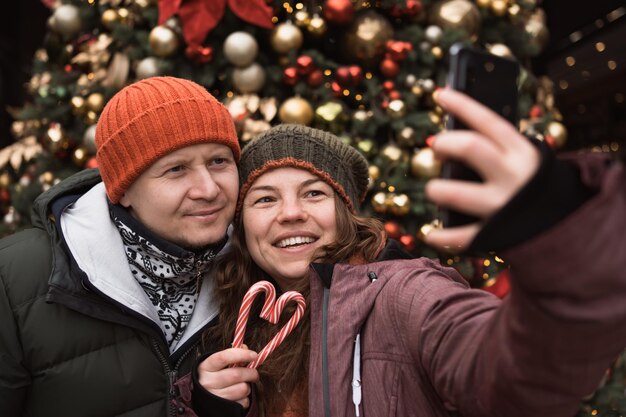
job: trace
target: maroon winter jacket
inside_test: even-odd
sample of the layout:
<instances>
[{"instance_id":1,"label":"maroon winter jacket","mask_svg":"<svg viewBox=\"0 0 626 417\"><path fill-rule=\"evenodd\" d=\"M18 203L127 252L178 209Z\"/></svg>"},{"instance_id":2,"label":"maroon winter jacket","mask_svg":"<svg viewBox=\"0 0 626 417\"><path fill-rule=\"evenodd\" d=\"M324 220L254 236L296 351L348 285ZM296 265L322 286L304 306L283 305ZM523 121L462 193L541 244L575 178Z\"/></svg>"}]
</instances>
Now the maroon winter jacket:
<instances>
[{"instance_id":1,"label":"maroon winter jacket","mask_svg":"<svg viewBox=\"0 0 626 417\"><path fill-rule=\"evenodd\" d=\"M512 291L503 302L485 291L471 289L455 270L428 259L390 260L361 265L312 266L310 306L311 320L311 344L309 378L309 417L363 416L368 417L418 416L423 417L449 416L452 409L464 417L528 417L532 416L571 417L576 413L582 397L594 391L606 369L626 344L626 178L622 164L607 169L600 161L582 162L582 178L586 185L600 190L591 200L547 231L500 255L511 265ZM359 352L355 353L356 335L360 335Z\"/></svg>"}]
</instances>

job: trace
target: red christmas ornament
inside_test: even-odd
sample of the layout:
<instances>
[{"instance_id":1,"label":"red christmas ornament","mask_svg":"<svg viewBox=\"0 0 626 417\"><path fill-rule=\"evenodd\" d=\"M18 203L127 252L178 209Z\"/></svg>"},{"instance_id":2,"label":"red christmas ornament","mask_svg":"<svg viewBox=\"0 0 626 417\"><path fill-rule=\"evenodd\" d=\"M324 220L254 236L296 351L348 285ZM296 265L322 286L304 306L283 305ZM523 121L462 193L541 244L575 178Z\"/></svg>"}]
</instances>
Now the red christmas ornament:
<instances>
[{"instance_id":1,"label":"red christmas ornament","mask_svg":"<svg viewBox=\"0 0 626 417\"><path fill-rule=\"evenodd\" d=\"M354 7L351 0L326 0L323 7L324 16L328 22L339 25L344 25L349 23L353 21L354 15Z\"/></svg>"},{"instance_id":2,"label":"red christmas ornament","mask_svg":"<svg viewBox=\"0 0 626 417\"><path fill-rule=\"evenodd\" d=\"M97 168L98 166L97 159L94 157L92 157L88 159L85 164L85 168Z\"/></svg>"},{"instance_id":3,"label":"red christmas ornament","mask_svg":"<svg viewBox=\"0 0 626 417\"><path fill-rule=\"evenodd\" d=\"M390 101L401 99L402 95L401 94L398 90L393 90L389 92L388 95Z\"/></svg>"},{"instance_id":4,"label":"red christmas ornament","mask_svg":"<svg viewBox=\"0 0 626 417\"><path fill-rule=\"evenodd\" d=\"M298 72L296 68L297 67L288 67L284 69L283 74L283 82L288 85L292 86L296 84L298 80Z\"/></svg>"},{"instance_id":5,"label":"red christmas ornament","mask_svg":"<svg viewBox=\"0 0 626 417\"><path fill-rule=\"evenodd\" d=\"M396 76L398 74L399 70L399 66L397 62L391 59L387 58L385 58L380 64L380 71L384 76L388 78L392 78Z\"/></svg>"},{"instance_id":6,"label":"red christmas ornament","mask_svg":"<svg viewBox=\"0 0 626 417\"><path fill-rule=\"evenodd\" d=\"M414 16L418 14L423 10L423 6L420 0L407 0L404 7L396 5L393 6L389 12L391 16L398 18L406 16Z\"/></svg>"},{"instance_id":7,"label":"red christmas ornament","mask_svg":"<svg viewBox=\"0 0 626 417\"><path fill-rule=\"evenodd\" d=\"M488 287L482 287L486 291L492 293L501 299L506 297L510 291L510 274L508 268L499 273L494 284Z\"/></svg>"},{"instance_id":8,"label":"red christmas ornament","mask_svg":"<svg viewBox=\"0 0 626 417\"><path fill-rule=\"evenodd\" d=\"M301 55L303 56L298 57L296 61L296 65L298 70L298 73L302 75L307 75L311 73L315 68L315 65L313 60L310 56L306 55Z\"/></svg>"},{"instance_id":9,"label":"red christmas ornament","mask_svg":"<svg viewBox=\"0 0 626 417\"><path fill-rule=\"evenodd\" d=\"M331 90L336 97L341 97L342 95L343 89L341 85L338 82L334 81L331 84Z\"/></svg>"},{"instance_id":10,"label":"red christmas ornament","mask_svg":"<svg viewBox=\"0 0 626 417\"><path fill-rule=\"evenodd\" d=\"M388 93L394 90L395 89L395 85L393 81L389 80L387 80L383 82L383 89Z\"/></svg>"},{"instance_id":11,"label":"red christmas ornament","mask_svg":"<svg viewBox=\"0 0 626 417\"><path fill-rule=\"evenodd\" d=\"M345 66L344 66L337 68L337 69L335 73L335 78L338 83L343 86L348 86L352 85L352 76L351 76L349 67Z\"/></svg>"},{"instance_id":12,"label":"red christmas ornament","mask_svg":"<svg viewBox=\"0 0 626 417\"><path fill-rule=\"evenodd\" d=\"M362 79L363 75L362 68L356 65L353 65L349 67L349 72L352 79L352 85L358 85Z\"/></svg>"},{"instance_id":13,"label":"red christmas ornament","mask_svg":"<svg viewBox=\"0 0 626 417\"><path fill-rule=\"evenodd\" d=\"M549 135L545 135L544 137L544 141L547 143L550 148L555 149L557 148L557 144L556 141L553 136Z\"/></svg>"},{"instance_id":14,"label":"red christmas ornament","mask_svg":"<svg viewBox=\"0 0 626 417\"><path fill-rule=\"evenodd\" d=\"M324 78L323 74L321 70L314 70L314 71L310 73L307 79L307 84L312 88L316 88L323 84L324 80Z\"/></svg>"},{"instance_id":15,"label":"red christmas ornament","mask_svg":"<svg viewBox=\"0 0 626 417\"><path fill-rule=\"evenodd\" d=\"M529 117L533 119L540 118L543 114L543 112L540 106L538 105L533 105L529 111Z\"/></svg>"},{"instance_id":16,"label":"red christmas ornament","mask_svg":"<svg viewBox=\"0 0 626 417\"><path fill-rule=\"evenodd\" d=\"M211 62L213 58L213 51L211 47L205 47L197 45L189 45L185 50L185 54L189 59L198 64L205 64Z\"/></svg>"},{"instance_id":17,"label":"red christmas ornament","mask_svg":"<svg viewBox=\"0 0 626 417\"><path fill-rule=\"evenodd\" d=\"M395 61L403 61L406 57L408 53L412 48L411 44L407 42L389 40L386 44L386 50L389 58L393 59Z\"/></svg>"},{"instance_id":18,"label":"red christmas ornament","mask_svg":"<svg viewBox=\"0 0 626 417\"><path fill-rule=\"evenodd\" d=\"M416 244L416 239L414 236L407 234L401 236L399 240L408 251L411 252L415 250Z\"/></svg>"},{"instance_id":19,"label":"red christmas ornament","mask_svg":"<svg viewBox=\"0 0 626 417\"><path fill-rule=\"evenodd\" d=\"M398 223L394 221L388 221L384 223L384 228L389 238L395 239L399 239L402 235L402 229L399 223Z\"/></svg>"},{"instance_id":20,"label":"red christmas ornament","mask_svg":"<svg viewBox=\"0 0 626 417\"><path fill-rule=\"evenodd\" d=\"M11 201L11 195L9 191L5 188L1 188L0 191L0 203L5 204L9 204Z\"/></svg>"}]
</instances>

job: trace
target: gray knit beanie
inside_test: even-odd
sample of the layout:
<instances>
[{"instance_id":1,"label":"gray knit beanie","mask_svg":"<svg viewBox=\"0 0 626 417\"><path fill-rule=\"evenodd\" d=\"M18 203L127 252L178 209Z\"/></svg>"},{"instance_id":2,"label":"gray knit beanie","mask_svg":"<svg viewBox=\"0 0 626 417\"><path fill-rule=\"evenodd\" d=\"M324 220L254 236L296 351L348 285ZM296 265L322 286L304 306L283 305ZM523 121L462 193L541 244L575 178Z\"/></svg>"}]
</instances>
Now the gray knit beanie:
<instances>
[{"instance_id":1,"label":"gray knit beanie","mask_svg":"<svg viewBox=\"0 0 626 417\"><path fill-rule=\"evenodd\" d=\"M239 168L240 182L241 186L237 214L239 215L243 199L254 181L261 175L270 170L285 167L292 167L304 169L320 177L338 193L353 213L364 200L369 180L368 164L366 158L353 147L343 142L333 134L320 130L297 124L281 124L273 127L255 138L246 145L242 151Z\"/></svg>"}]
</instances>

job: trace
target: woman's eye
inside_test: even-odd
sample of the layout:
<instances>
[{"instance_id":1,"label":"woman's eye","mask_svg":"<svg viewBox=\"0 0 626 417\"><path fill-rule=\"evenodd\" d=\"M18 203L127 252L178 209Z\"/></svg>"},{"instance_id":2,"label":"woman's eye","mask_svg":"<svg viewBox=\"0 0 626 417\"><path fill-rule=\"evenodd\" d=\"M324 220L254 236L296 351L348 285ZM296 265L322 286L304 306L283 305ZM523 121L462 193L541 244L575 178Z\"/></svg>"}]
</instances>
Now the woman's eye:
<instances>
[{"instance_id":1,"label":"woman's eye","mask_svg":"<svg viewBox=\"0 0 626 417\"><path fill-rule=\"evenodd\" d=\"M308 195L312 197L321 196L326 194L323 191L319 190L311 190L307 192L307 196Z\"/></svg>"},{"instance_id":2,"label":"woman's eye","mask_svg":"<svg viewBox=\"0 0 626 417\"><path fill-rule=\"evenodd\" d=\"M272 201L272 198L265 196L267 197L262 197L255 200L255 204L261 203L268 203Z\"/></svg>"}]
</instances>

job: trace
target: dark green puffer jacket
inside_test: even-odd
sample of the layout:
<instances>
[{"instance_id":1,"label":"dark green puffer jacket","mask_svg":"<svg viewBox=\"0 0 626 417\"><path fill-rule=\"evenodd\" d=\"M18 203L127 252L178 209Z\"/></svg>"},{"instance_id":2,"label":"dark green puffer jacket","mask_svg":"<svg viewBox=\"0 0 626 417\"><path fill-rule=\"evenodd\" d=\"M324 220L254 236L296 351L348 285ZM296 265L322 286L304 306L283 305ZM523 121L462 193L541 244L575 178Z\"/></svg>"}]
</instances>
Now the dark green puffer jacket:
<instances>
[{"instance_id":1,"label":"dark green puffer jacket","mask_svg":"<svg viewBox=\"0 0 626 417\"><path fill-rule=\"evenodd\" d=\"M101 416L157 416L176 415L180 411L176 398L178 394L172 384L179 376L189 372L194 362L201 333L215 314L205 319L172 355L158 325L131 307L122 305L92 285L84 272L80 270L65 244L49 208L55 200L87 192L101 181L97 170L87 170L74 175L40 196L33 207L33 228L0 240L0 413L3 417L30 416L96 417ZM127 263L126 258L101 259L104 271L112 263ZM95 232L92 239L103 239ZM118 243L104 242L109 247Z\"/></svg>"}]
</instances>

